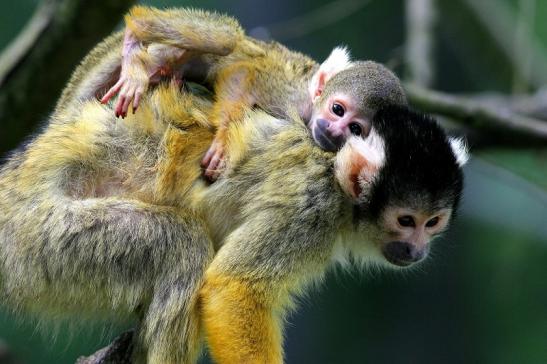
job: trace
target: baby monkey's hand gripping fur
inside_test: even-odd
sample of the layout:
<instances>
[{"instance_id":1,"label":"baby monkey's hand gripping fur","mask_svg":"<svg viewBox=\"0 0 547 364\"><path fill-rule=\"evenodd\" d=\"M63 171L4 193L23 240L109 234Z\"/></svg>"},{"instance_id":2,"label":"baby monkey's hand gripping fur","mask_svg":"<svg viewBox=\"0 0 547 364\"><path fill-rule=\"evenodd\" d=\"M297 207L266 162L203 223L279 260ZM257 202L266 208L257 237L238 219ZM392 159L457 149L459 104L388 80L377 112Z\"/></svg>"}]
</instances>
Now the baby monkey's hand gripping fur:
<instances>
[{"instance_id":1,"label":"baby monkey's hand gripping fur","mask_svg":"<svg viewBox=\"0 0 547 364\"><path fill-rule=\"evenodd\" d=\"M134 7L125 18L126 22L125 38L120 80L102 97L104 103L120 91L115 114L125 116L131 102L134 110L150 81L156 82L158 74L174 76L180 82L183 73L191 79L196 70L205 68L205 80L214 88L216 99L211 122L218 127L215 138L202 162L206 170L205 175L214 180L223 168L225 161L226 128L229 123L241 119L246 108L257 106L277 117L288 117L287 110L292 107L297 109L300 117L307 123L317 144L326 150L333 151L338 150L350 135L367 135L370 125L370 119L378 108L385 104L407 104L402 88L396 76L379 64L372 62L351 62L346 49L336 48L321 67L308 57L288 49L275 42L265 43L247 37L235 19L208 12L185 9L160 10L146 7ZM336 84L327 95L322 95L330 83ZM334 77L343 71L346 77Z\"/></svg>"}]
</instances>

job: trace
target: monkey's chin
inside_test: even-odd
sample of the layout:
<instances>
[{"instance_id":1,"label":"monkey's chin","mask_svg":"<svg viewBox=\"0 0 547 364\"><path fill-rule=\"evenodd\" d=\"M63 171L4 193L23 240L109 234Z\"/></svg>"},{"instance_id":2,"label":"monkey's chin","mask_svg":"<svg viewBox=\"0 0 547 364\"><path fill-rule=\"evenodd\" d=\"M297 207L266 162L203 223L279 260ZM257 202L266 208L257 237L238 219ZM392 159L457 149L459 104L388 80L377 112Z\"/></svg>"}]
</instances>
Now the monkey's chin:
<instances>
[{"instance_id":1,"label":"monkey's chin","mask_svg":"<svg viewBox=\"0 0 547 364\"><path fill-rule=\"evenodd\" d=\"M400 269L406 269L415 266L424 261L425 257L419 260L415 261L408 261L395 259L384 256L386 264L385 265L391 268Z\"/></svg>"}]
</instances>

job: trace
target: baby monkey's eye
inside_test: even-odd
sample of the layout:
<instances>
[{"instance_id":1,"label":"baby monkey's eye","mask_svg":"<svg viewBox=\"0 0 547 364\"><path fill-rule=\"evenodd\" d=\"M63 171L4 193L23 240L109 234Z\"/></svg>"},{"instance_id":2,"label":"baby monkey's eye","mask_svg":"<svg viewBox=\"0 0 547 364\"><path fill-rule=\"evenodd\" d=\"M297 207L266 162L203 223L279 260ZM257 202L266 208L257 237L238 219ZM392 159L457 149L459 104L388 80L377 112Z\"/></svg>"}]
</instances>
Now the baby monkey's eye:
<instances>
[{"instance_id":1,"label":"baby monkey's eye","mask_svg":"<svg viewBox=\"0 0 547 364\"><path fill-rule=\"evenodd\" d=\"M403 227L415 227L415 223L413 217L408 215L406 215L398 218L398 223Z\"/></svg>"},{"instance_id":2,"label":"baby monkey's eye","mask_svg":"<svg viewBox=\"0 0 547 364\"><path fill-rule=\"evenodd\" d=\"M362 134L362 128L360 124L354 122L349 124L350 132L354 135L358 136Z\"/></svg>"},{"instance_id":3,"label":"baby monkey's eye","mask_svg":"<svg viewBox=\"0 0 547 364\"><path fill-rule=\"evenodd\" d=\"M439 221L439 217L438 216L431 219L426 223L426 227L434 227Z\"/></svg>"},{"instance_id":4,"label":"baby monkey's eye","mask_svg":"<svg viewBox=\"0 0 547 364\"><path fill-rule=\"evenodd\" d=\"M343 116L345 112L344 107L337 103L334 103L332 107L332 110L334 114L340 117L342 117Z\"/></svg>"}]
</instances>

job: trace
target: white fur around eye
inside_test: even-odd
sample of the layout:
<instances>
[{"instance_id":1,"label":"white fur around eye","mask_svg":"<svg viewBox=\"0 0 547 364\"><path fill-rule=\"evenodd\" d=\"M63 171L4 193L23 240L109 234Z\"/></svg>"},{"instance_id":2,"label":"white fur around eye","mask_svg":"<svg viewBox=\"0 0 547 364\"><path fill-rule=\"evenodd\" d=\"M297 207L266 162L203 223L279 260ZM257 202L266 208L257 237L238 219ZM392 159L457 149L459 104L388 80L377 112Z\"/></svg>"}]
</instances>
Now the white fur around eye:
<instances>
[{"instance_id":1,"label":"white fur around eye","mask_svg":"<svg viewBox=\"0 0 547 364\"><path fill-rule=\"evenodd\" d=\"M449 141L457 162L460 167L465 165L467 162L469 158L468 148L463 138L450 138Z\"/></svg>"}]
</instances>

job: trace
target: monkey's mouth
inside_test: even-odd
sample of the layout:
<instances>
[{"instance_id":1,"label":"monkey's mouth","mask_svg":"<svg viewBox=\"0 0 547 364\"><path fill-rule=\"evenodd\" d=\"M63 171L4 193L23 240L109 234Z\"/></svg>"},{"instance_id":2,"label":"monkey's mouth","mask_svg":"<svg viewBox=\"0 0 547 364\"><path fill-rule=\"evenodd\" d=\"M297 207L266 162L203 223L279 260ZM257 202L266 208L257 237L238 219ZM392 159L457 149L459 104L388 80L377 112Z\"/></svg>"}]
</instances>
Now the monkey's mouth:
<instances>
[{"instance_id":1,"label":"monkey's mouth","mask_svg":"<svg viewBox=\"0 0 547 364\"><path fill-rule=\"evenodd\" d=\"M382 253L385 259L390 263L397 266L402 267L407 267L419 262L423 260L427 255L427 249L417 249L413 246L409 244L404 242L395 241L386 244L382 249Z\"/></svg>"},{"instance_id":2,"label":"monkey's mouth","mask_svg":"<svg viewBox=\"0 0 547 364\"><path fill-rule=\"evenodd\" d=\"M323 149L327 151L334 152L338 151L341 146L341 138L337 138L333 141L332 136L328 135L318 128L315 128L312 134L313 138L318 145Z\"/></svg>"},{"instance_id":3,"label":"monkey's mouth","mask_svg":"<svg viewBox=\"0 0 547 364\"><path fill-rule=\"evenodd\" d=\"M384 258L390 263L399 267L408 267L416 263L416 262L400 260L391 258L384 255Z\"/></svg>"}]
</instances>

